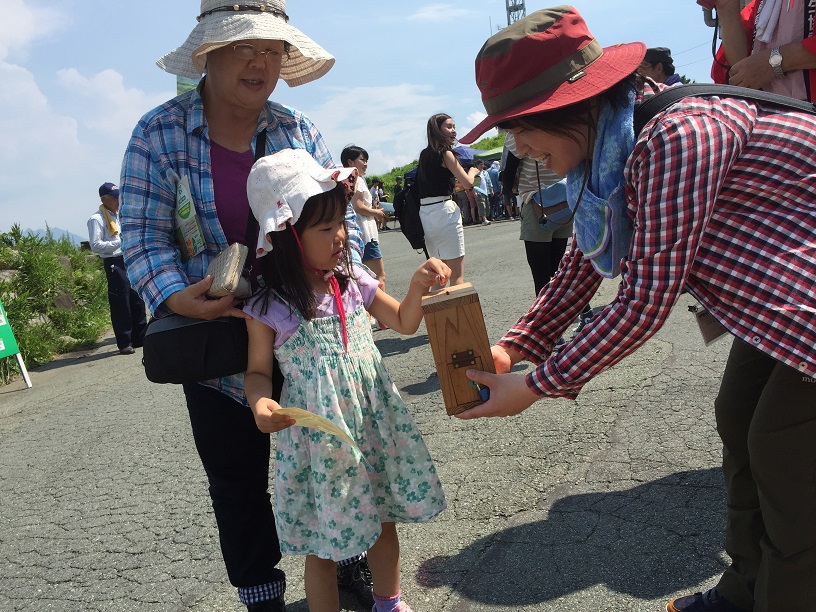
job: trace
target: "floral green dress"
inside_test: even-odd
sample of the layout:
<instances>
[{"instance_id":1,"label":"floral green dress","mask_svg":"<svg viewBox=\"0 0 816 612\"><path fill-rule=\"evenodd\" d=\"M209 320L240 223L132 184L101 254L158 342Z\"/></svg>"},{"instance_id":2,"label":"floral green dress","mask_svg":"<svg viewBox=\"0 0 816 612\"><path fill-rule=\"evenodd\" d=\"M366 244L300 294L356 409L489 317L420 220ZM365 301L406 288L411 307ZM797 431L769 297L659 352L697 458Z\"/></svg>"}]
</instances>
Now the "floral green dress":
<instances>
[{"instance_id":1,"label":"floral green dress","mask_svg":"<svg viewBox=\"0 0 816 612\"><path fill-rule=\"evenodd\" d=\"M334 436L318 430L295 426L278 432L276 443L275 517L282 553L312 554L325 559L342 560L367 550L375 543L381 532L381 522L422 522L430 520L446 508L446 501L436 469L420 433L386 370L381 356L373 340L369 320L364 306L347 315L348 349L344 351L339 315L319 317L311 321L301 320L299 327L275 352L285 378L280 405L302 408L331 420L354 439L373 468L372 473L354 449ZM356 283L350 282L347 291L358 291Z\"/></svg>"}]
</instances>

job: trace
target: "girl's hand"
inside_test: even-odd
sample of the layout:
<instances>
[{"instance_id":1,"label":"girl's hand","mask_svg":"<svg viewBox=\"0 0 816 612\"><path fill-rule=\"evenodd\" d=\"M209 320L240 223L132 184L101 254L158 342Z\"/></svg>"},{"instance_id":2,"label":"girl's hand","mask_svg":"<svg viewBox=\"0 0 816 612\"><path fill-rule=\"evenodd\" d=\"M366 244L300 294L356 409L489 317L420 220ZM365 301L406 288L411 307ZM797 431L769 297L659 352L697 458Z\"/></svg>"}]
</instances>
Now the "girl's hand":
<instances>
[{"instance_id":1,"label":"girl's hand","mask_svg":"<svg viewBox=\"0 0 816 612\"><path fill-rule=\"evenodd\" d=\"M466 374L468 378L490 388L490 396L489 401L456 415L457 417L465 420L486 417L504 417L516 415L522 412L535 402L539 397L527 387L525 376L520 374L492 374L488 372L473 370L468 370Z\"/></svg>"},{"instance_id":2,"label":"girl's hand","mask_svg":"<svg viewBox=\"0 0 816 612\"><path fill-rule=\"evenodd\" d=\"M418 268L411 279L411 283L421 288L424 295L431 287L437 285L440 287L444 286L450 279L451 271L449 267L442 261L436 258L430 258Z\"/></svg>"},{"instance_id":3,"label":"girl's hand","mask_svg":"<svg viewBox=\"0 0 816 612\"><path fill-rule=\"evenodd\" d=\"M295 424L295 420L288 416L280 414L276 414L276 410L281 407L278 403L269 398L260 398L252 408L253 413L256 424L259 430L265 433L275 433L291 426Z\"/></svg>"},{"instance_id":4,"label":"girl's hand","mask_svg":"<svg viewBox=\"0 0 816 612\"><path fill-rule=\"evenodd\" d=\"M412 334L416 332L423 318L422 301L422 296L438 283L443 285L448 282L451 272L449 267L439 259L431 258L419 267L412 277L405 298L400 302L379 288L367 311L381 322L401 334Z\"/></svg>"},{"instance_id":5,"label":"girl's hand","mask_svg":"<svg viewBox=\"0 0 816 612\"><path fill-rule=\"evenodd\" d=\"M494 363L494 367L497 374L505 374L510 372L513 364L513 359L508 350L503 347L498 345L491 346L491 352Z\"/></svg>"}]
</instances>

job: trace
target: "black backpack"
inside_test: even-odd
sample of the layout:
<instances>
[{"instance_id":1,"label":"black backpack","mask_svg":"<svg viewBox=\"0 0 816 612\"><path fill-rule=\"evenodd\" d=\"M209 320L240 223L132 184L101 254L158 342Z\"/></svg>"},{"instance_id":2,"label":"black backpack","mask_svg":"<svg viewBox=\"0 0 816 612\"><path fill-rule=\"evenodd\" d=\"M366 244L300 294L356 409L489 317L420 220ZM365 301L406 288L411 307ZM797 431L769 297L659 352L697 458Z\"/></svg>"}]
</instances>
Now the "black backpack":
<instances>
[{"instance_id":1,"label":"black backpack","mask_svg":"<svg viewBox=\"0 0 816 612\"><path fill-rule=\"evenodd\" d=\"M420 217L420 201L417 183L415 179L411 184L396 194L394 198L394 213L399 222L401 231L414 249L423 251L427 260L429 256L425 245L424 232Z\"/></svg>"},{"instance_id":2,"label":"black backpack","mask_svg":"<svg viewBox=\"0 0 816 612\"><path fill-rule=\"evenodd\" d=\"M728 85L708 84L691 84L671 87L643 100L635 109L634 118L634 132L636 137L653 117L675 103L686 97L705 96L734 97L757 102L761 102L797 111L816 114L816 104L781 95L748 88Z\"/></svg>"}]
</instances>

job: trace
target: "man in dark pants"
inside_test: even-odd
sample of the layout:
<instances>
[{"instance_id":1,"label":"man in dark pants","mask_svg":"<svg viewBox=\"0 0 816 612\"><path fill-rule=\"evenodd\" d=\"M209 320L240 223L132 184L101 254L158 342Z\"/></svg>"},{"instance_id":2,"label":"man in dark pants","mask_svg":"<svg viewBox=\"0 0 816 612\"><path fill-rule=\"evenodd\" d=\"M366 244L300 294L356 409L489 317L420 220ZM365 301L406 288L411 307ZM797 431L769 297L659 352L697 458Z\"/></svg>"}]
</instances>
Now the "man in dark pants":
<instances>
[{"instance_id":1,"label":"man in dark pants","mask_svg":"<svg viewBox=\"0 0 816 612\"><path fill-rule=\"evenodd\" d=\"M144 302L132 288L127 276L121 248L121 235L118 216L119 202L119 190L117 186L108 182L99 187L100 208L89 219L87 223L91 251L103 259L107 281L111 320L119 353L124 355L133 354L135 348L142 346L146 327L146 310Z\"/></svg>"}]
</instances>

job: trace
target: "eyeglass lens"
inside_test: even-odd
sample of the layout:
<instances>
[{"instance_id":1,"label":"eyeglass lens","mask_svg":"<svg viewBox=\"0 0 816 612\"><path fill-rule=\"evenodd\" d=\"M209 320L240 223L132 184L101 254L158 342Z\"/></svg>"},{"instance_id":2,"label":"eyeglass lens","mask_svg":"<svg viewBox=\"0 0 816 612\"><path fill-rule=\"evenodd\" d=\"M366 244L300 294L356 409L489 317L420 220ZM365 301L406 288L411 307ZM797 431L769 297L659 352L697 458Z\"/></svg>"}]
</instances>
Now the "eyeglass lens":
<instances>
[{"instance_id":1,"label":"eyeglass lens","mask_svg":"<svg viewBox=\"0 0 816 612\"><path fill-rule=\"evenodd\" d=\"M272 58L276 52L272 50L257 51L254 45L246 43L244 44L237 44L232 46L237 56L242 59L253 59L258 55L263 55L268 59Z\"/></svg>"}]
</instances>

